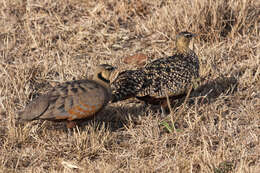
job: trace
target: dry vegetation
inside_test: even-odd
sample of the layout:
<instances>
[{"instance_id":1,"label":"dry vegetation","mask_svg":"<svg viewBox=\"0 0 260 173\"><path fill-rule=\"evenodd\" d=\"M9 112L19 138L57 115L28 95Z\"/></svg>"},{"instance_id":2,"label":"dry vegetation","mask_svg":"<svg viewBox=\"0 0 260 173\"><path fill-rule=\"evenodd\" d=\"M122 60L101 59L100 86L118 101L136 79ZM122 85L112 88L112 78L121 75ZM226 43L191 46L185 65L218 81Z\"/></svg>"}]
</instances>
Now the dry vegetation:
<instances>
[{"instance_id":1,"label":"dry vegetation","mask_svg":"<svg viewBox=\"0 0 260 173\"><path fill-rule=\"evenodd\" d=\"M260 5L258 0L185 0L181 1L133 0L66 0L62 1L54 0L1 0L0 5L0 167L0 172L185 172L210 172L221 173L236 172L241 173L260 172L260 33ZM198 37L193 41L193 47L201 59L201 74L207 81L187 100L174 105L172 114L162 118L158 109L133 100L108 105L102 113L93 120L85 123L69 135L63 124L44 121L38 121L20 124L15 121L17 111L22 110L28 101L47 90L54 83L83 78L92 75L93 66L100 63L108 63L123 68L134 68L134 66L123 64L123 58L142 52L151 59L171 55L176 33L186 30L197 33Z\"/></svg>"}]
</instances>

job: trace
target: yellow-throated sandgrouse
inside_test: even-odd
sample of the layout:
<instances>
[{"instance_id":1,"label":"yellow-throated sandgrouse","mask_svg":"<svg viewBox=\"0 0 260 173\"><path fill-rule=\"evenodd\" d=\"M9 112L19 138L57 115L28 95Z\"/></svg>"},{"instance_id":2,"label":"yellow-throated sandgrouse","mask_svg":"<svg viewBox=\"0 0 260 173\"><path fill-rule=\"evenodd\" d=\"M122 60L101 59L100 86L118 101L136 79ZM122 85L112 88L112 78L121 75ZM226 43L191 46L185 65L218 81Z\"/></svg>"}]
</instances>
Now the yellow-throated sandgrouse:
<instances>
[{"instance_id":1,"label":"yellow-throated sandgrouse","mask_svg":"<svg viewBox=\"0 0 260 173\"><path fill-rule=\"evenodd\" d=\"M24 111L19 113L19 119L24 120L33 120L40 119L58 121L67 120L67 127L70 128L74 126L74 120L89 118L93 117L96 114L110 101L111 97L110 81L109 80L111 74L114 70L114 67L106 64L102 64L97 67L94 73L93 80L88 79L82 80L71 81L63 83L55 87L47 93L33 100L25 107Z\"/></svg>"},{"instance_id":2,"label":"yellow-throated sandgrouse","mask_svg":"<svg viewBox=\"0 0 260 173\"><path fill-rule=\"evenodd\" d=\"M122 100L124 100L131 97L135 97L146 102L150 104L160 104L164 108L167 104L167 94L171 100L172 99L177 98L186 94L189 89L196 81L199 77L199 60L197 56L194 51L189 48L189 44L191 40L195 35L189 32L182 32L177 35L176 42L176 47L174 50L174 55L164 58L160 58L153 61L149 63L142 68L135 70L130 70L119 73L116 79L111 83L112 95L112 102L116 102Z\"/></svg>"}]
</instances>

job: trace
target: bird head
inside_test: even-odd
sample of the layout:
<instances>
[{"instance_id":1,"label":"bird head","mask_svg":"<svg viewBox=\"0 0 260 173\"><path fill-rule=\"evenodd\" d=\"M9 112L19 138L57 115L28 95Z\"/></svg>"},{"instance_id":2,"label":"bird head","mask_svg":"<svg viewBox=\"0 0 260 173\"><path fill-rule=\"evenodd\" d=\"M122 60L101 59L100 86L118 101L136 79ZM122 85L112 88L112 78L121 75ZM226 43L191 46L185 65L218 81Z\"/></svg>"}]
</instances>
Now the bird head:
<instances>
[{"instance_id":1,"label":"bird head","mask_svg":"<svg viewBox=\"0 0 260 173\"><path fill-rule=\"evenodd\" d=\"M102 84L109 85L110 81L110 77L112 73L113 73L116 68L110 65L106 64L101 64L97 66L95 70L93 79L98 82Z\"/></svg>"},{"instance_id":2,"label":"bird head","mask_svg":"<svg viewBox=\"0 0 260 173\"><path fill-rule=\"evenodd\" d=\"M182 32L180 32L176 37L176 45L177 49L181 51L181 50L185 49L184 50L189 48L189 45L192 38L196 36L197 35L186 31Z\"/></svg>"}]
</instances>

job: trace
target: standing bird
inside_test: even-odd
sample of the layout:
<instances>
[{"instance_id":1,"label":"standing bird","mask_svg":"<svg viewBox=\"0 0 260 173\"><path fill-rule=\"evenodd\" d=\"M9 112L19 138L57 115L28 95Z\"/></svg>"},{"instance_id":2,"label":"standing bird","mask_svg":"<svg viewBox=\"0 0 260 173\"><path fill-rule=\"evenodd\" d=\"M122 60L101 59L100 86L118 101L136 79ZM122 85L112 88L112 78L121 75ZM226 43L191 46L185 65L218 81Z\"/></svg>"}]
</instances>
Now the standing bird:
<instances>
[{"instance_id":1,"label":"standing bird","mask_svg":"<svg viewBox=\"0 0 260 173\"><path fill-rule=\"evenodd\" d=\"M112 91L112 102L120 101L133 96L147 103L152 104L160 104L164 115L165 113L164 109L167 105L167 95L171 100L179 98L183 96L187 93L191 86L195 85L196 80L199 79L199 60L197 56L194 51L189 48L190 41L196 35L189 32L182 32L177 35L176 42L176 47L174 50L174 55L169 57L157 59L149 63L144 67L138 70L140 75L131 76L128 71L120 73L117 78L113 81L111 85ZM129 93L129 97L126 96L128 92ZM130 80L132 85L130 85L129 80ZM129 83L129 86L124 84ZM120 97L123 95L125 97Z\"/></svg>"},{"instance_id":2,"label":"standing bird","mask_svg":"<svg viewBox=\"0 0 260 173\"><path fill-rule=\"evenodd\" d=\"M47 93L33 100L25 107L24 111L19 113L18 119L25 120L34 120L39 119L57 121L67 121L67 127L72 129L75 125L75 121L80 119L91 118L104 108L111 98L110 80L109 82L111 73L114 71L114 67L106 64L102 64L97 67L94 73L93 80L88 79L82 80L71 81L63 83L55 87Z\"/></svg>"}]
</instances>

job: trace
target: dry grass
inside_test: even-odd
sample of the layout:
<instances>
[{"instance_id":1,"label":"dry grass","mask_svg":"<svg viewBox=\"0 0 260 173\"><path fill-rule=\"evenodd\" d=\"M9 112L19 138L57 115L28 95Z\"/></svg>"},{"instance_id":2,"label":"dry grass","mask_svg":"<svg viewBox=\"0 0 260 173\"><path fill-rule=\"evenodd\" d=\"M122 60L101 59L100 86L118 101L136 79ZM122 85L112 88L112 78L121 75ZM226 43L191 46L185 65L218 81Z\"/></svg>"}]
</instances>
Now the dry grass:
<instances>
[{"instance_id":1,"label":"dry grass","mask_svg":"<svg viewBox=\"0 0 260 173\"><path fill-rule=\"evenodd\" d=\"M67 0L63 1L51 0L40 1L32 0L1 0L0 5L0 127L0 172L185 172L208 172L223 173L234 172L243 173L260 172L260 33L260 15L259 2L255 0L199 0L168 1L146 0L108 0ZM40 93L44 93L53 83L92 76L92 66L101 63L109 63L122 68L131 68L131 65L122 65L122 58L139 53L147 54L150 59L171 55L176 33L184 30L194 32L199 35L192 46L201 58L201 75L208 81L195 93L191 93L191 98L174 106L172 114L166 117L161 117L159 112L135 100L131 100L109 105L95 120L87 122L70 136L62 124L37 121L18 125L15 121L16 112L24 108L27 102Z\"/></svg>"}]
</instances>

